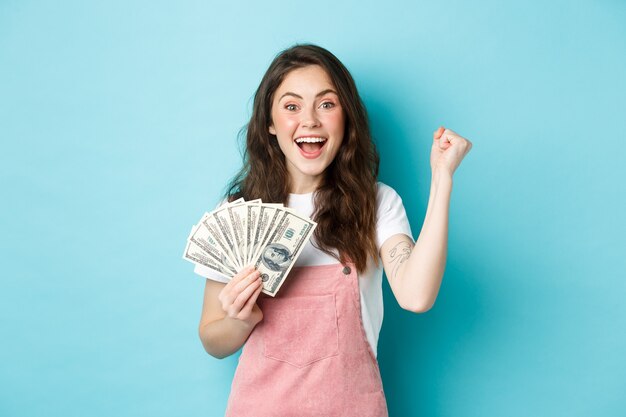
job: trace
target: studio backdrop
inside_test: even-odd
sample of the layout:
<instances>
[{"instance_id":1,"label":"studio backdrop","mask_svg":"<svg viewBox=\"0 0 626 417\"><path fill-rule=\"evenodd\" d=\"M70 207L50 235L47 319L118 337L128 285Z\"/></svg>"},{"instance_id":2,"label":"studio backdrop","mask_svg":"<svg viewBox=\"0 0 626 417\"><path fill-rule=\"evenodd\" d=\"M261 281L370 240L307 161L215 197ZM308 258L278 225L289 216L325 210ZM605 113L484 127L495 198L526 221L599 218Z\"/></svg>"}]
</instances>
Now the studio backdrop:
<instances>
[{"instance_id":1,"label":"studio backdrop","mask_svg":"<svg viewBox=\"0 0 626 417\"><path fill-rule=\"evenodd\" d=\"M450 214L447 266L438 299L430 311L417 315L400 309L384 280L385 318L377 352L391 416L448 417L488 417L623 416L626 409L625 199L626 63L626 4L622 1L428 1L212 2L110 1L106 2L5 0L0 2L0 266L0 416L187 416L223 416L238 355L219 360L206 354L197 334L205 282L181 256L190 227L222 198L225 185L241 165L239 133L250 117L253 94L275 54L297 43L315 43L333 52L352 72L367 109L381 159L380 180L396 189L404 201L415 239L419 236L427 205L430 182L429 156L433 130L444 125L472 141L473 148L454 175Z\"/></svg>"}]
</instances>

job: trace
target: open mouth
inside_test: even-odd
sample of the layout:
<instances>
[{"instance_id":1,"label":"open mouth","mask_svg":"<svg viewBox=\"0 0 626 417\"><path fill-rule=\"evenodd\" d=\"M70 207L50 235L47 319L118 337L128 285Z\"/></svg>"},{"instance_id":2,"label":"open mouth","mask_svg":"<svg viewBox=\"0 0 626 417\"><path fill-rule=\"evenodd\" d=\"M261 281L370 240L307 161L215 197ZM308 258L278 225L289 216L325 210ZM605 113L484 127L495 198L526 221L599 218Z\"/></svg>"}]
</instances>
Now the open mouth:
<instances>
[{"instance_id":1,"label":"open mouth","mask_svg":"<svg viewBox=\"0 0 626 417\"><path fill-rule=\"evenodd\" d=\"M327 139L322 137L300 137L295 140L296 144L299 146L302 151L308 154L314 154L320 151L327 141Z\"/></svg>"}]
</instances>

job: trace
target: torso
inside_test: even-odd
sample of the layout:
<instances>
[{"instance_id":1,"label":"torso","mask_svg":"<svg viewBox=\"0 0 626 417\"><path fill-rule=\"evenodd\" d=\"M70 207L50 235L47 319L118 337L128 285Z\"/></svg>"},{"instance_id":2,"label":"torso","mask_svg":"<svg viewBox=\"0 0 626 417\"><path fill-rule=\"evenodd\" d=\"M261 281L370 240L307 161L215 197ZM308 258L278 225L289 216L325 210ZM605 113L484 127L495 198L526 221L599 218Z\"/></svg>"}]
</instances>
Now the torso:
<instances>
[{"instance_id":1,"label":"torso","mask_svg":"<svg viewBox=\"0 0 626 417\"><path fill-rule=\"evenodd\" d=\"M338 417L388 417L386 402L377 361L366 339L360 318L358 275L354 266L335 263L328 265L295 267L276 297L262 296L257 301L264 314L264 320L256 326L244 346L233 382L225 417L253 416L258 417L311 417L315 416Z\"/></svg>"}]
</instances>

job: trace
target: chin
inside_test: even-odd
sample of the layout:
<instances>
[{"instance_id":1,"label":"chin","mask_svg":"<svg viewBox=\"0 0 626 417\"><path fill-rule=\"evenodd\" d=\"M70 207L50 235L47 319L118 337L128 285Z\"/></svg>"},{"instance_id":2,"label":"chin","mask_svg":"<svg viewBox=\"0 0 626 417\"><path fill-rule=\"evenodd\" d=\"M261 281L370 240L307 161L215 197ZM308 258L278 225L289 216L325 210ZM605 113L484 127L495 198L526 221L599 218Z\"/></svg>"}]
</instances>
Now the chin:
<instances>
[{"instance_id":1,"label":"chin","mask_svg":"<svg viewBox=\"0 0 626 417\"><path fill-rule=\"evenodd\" d=\"M314 167L301 167L300 172L304 174L304 175L317 177L318 176L323 175L326 170L328 166L329 165L325 165L321 166L318 165Z\"/></svg>"}]
</instances>

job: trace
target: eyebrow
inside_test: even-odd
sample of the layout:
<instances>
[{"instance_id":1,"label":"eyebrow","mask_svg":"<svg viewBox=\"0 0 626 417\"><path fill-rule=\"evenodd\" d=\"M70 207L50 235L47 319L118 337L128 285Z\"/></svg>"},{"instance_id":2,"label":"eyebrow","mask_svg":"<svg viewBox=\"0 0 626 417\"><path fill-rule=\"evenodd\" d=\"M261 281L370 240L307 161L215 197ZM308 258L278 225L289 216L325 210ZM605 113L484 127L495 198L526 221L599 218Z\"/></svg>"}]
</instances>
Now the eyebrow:
<instances>
[{"instance_id":1,"label":"eyebrow","mask_svg":"<svg viewBox=\"0 0 626 417\"><path fill-rule=\"evenodd\" d=\"M333 93L337 95L338 95L336 91L332 89L325 89L317 94L316 97L316 98L324 95L328 93ZM303 97L299 95L292 92L286 92L279 98L279 102L283 98L288 95L296 97L300 99L303 99Z\"/></svg>"}]
</instances>

